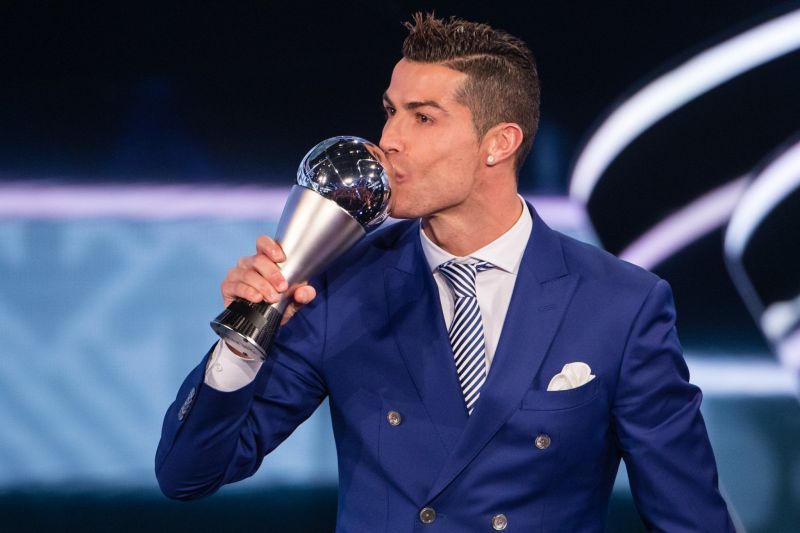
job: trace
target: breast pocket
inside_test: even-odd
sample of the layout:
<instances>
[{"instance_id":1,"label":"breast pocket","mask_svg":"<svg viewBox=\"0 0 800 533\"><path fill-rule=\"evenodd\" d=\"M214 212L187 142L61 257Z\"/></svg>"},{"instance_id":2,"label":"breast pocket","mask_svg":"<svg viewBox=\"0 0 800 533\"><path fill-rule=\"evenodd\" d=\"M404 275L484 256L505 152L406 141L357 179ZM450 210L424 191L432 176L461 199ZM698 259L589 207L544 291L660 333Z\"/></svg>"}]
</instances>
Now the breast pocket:
<instances>
[{"instance_id":1,"label":"breast pocket","mask_svg":"<svg viewBox=\"0 0 800 533\"><path fill-rule=\"evenodd\" d=\"M529 390L523 398L521 408L525 410L550 411L565 410L579 407L592 401L597 395L600 388L599 383L599 379L595 378L589 382L577 388L561 391Z\"/></svg>"}]
</instances>

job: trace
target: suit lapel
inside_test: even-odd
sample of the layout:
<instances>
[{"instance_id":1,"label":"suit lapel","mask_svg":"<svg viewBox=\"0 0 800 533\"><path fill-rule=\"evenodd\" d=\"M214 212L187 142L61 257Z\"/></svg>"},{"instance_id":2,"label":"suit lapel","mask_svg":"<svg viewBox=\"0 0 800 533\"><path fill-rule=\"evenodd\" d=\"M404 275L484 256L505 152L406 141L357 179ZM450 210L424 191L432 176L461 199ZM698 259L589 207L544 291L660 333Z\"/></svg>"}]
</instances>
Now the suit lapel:
<instances>
[{"instance_id":1,"label":"suit lapel","mask_svg":"<svg viewBox=\"0 0 800 533\"><path fill-rule=\"evenodd\" d=\"M426 410L438 432L447 454L452 452L468 420L457 377L447 332L442 314L438 291L421 249L418 232L418 225L414 224L403 236L400 244L395 250L394 267L387 267L384 273L385 289L389 312L388 321L404 361Z\"/></svg>"},{"instance_id":2,"label":"suit lapel","mask_svg":"<svg viewBox=\"0 0 800 533\"><path fill-rule=\"evenodd\" d=\"M493 362L475 409L453 451L440 473L429 494L429 501L434 498L467 466L520 405L523 395L530 386L543 361L577 285L578 276L567 272L559 236L545 225L529 205L534 221L532 233L525 251Z\"/></svg>"}]
</instances>

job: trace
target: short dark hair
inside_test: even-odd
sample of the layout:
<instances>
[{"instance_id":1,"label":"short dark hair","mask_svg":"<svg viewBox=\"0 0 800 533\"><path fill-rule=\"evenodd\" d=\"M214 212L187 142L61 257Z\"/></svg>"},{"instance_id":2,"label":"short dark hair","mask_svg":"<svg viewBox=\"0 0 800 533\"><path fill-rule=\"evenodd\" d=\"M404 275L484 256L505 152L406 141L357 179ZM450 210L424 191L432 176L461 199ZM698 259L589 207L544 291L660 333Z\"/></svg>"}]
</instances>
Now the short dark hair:
<instances>
[{"instance_id":1,"label":"short dark hair","mask_svg":"<svg viewBox=\"0 0 800 533\"><path fill-rule=\"evenodd\" d=\"M433 14L415 13L412 22L404 23L409 32L403 44L403 57L411 61L426 63L436 63L467 74L468 78L456 97L471 110L478 138L482 138L494 126L502 122L518 123L523 132L523 140L515 157L515 167L518 171L531 149L538 126L539 116L540 84L534 57L527 45L520 39L486 24L471 22L454 17L445 20L436 18Z\"/></svg>"}]
</instances>

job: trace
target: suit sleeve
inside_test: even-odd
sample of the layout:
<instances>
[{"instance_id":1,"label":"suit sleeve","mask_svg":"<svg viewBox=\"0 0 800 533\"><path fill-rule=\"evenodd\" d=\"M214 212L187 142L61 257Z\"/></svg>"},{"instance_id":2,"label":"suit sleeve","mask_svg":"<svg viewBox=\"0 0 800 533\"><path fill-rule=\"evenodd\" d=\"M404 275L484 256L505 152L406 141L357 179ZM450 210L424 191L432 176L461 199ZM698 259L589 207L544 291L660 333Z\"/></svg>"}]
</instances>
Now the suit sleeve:
<instances>
[{"instance_id":1,"label":"suit sleeve","mask_svg":"<svg viewBox=\"0 0 800 533\"><path fill-rule=\"evenodd\" d=\"M650 291L635 320L626 343L613 410L616 435L626 466L634 499L638 510L649 530L676 532L719 532L735 530L723 499L718 489L718 476L714 457L700 410L702 395L700 389L689 383L689 374L675 328L675 310L670 286L660 279Z\"/></svg>"},{"instance_id":2,"label":"suit sleeve","mask_svg":"<svg viewBox=\"0 0 800 533\"><path fill-rule=\"evenodd\" d=\"M203 382L210 352L182 383L175 401L166 412L155 460L156 475L161 489L169 498L188 500L211 494L221 486L250 476L258 469L264 456L280 444L296 427L310 416L326 396L327 391L321 372L321 365L324 343L326 307L322 293L318 288L318 297L293 317L279 332L265 362L252 382L237 390L225 393Z\"/></svg>"}]
</instances>

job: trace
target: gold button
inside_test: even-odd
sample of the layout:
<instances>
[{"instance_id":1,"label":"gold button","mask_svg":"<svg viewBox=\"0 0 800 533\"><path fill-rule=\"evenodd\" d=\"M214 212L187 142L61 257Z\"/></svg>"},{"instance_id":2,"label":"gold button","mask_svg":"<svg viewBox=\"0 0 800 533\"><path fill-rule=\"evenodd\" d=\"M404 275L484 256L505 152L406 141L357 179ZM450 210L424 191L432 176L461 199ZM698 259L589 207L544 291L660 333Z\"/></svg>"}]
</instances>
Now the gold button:
<instances>
[{"instance_id":1,"label":"gold button","mask_svg":"<svg viewBox=\"0 0 800 533\"><path fill-rule=\"evenodd\" d=\"M429 507L425 507L420 511L419 516L420 519L423 524L429 524L433 523L436 517L436 513L434 509Z\"/></svg>"},{"instance_id":2,"label":"gold button","mask_svg":"<svg viewBox=\"0 0 800 533\"><path fill-rule=\"evenodd\" d=\"M397 426L401 424L402 418L400 414L396 411L389 411L386 417L388 422L392 426Z\"/></svg>"},{"instance_id":3,"label":"gold button","mask_svg":"<svg viewBox=\"0 0 800 533\"><path fill-rule=\"evenodd\" d=\"M499 531L505 530L508 524L508 520L504 514L496 514L492 519L492 526L494 530Z\"/></svg>"},{"instance_id":4,"label":"gold button","mask_svg":"<svg viewBox=\"0 0 800 533\"><path fill-rule=\"evenodd\" d=\"M545 434L541 434L536 437L535 441L535 445L538 449L543 450L549 447L551 443L551 439L549 435Z\"/></svg>"}]
</instances>

